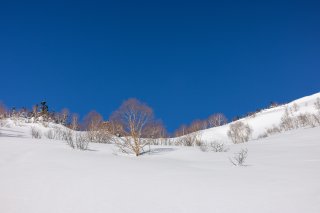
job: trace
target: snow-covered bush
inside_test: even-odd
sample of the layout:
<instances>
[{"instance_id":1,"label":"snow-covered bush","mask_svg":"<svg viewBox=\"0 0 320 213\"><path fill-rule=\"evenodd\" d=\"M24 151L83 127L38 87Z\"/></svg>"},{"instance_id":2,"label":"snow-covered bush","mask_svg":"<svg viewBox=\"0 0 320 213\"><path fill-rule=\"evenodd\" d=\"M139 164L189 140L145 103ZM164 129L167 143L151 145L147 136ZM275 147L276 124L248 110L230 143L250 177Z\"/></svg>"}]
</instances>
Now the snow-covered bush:
<instances>
[{"instance_id":1,"label":"snow-covered bush","mask_svg":"<svg viewBox=\"0 0 320 213\"><path fill-rule=\"evenodd\" d=\"M199 132L193 132L195 133L190 133L190 134L179 137L177 141L176 142L177 145L188 146L200 146L202 143L200 139L200 135Z\"/></svg>"},{"instance_id":2,"label":"snow-covered bush","mask_svg":"<svg viewBox=\"0 0 320 213\"><path fill-rule=\"evenodd\" d=\"M312 127L319 126L320 124L320 113L318 114L314 114L312 115L311 124Z\"/></svg>"},{"instance_id":3,"label":"snow-covered bush","mask_svg":"<svg viewBox=\"0 0 320 213\"><path fill-rule=\"evenodd\" d=\"M74 149L87 150L90 140L89 141L87 132L77 132L70 129L59 127L56 126L51 129L50 129L43 135L49 139L53 139L66 141L66 142L70 147ZM33 128L33 137L37 138L40 133L40 139L41 137L41 133L37 129Z\"/></svg>"},{"instance_id":4,"label":"snow-covered bush","mask_svg":"<svg viewBox=\"0 0 320 213\"><path fill-rule=\"evenodd\" d=\"M299 109L300 107L296 104L298 103L294 103L292 107L292 111L295 112L297 112Z\"/></svg>"},{"instance_id":5,"label":"snow-covered bush","mask_svg":"<svg viewBox=\"0 0 320 213\"><path fill-rule=\"evenodd\" d=\"M74 143L73 137L72 130L65 130L63 131L62 132L62 139L66 141L68 145L72 148L75 148L76 147Z\"/></svg>"},{"instance_id":6,"label":"snow-covered bush","mask_svg":"<svg viewBox=\"0 0 320 213\"><path fill-rule=\"evenodd\" d=\"M320 115L320 99L319 96L316 100L316 102L314 104L315 109L318 110L318 111Z\"/></svg>"},{"instance_id":7,"label":"snow-covered bush","mask_svg":"<svg viewBox=\"0 0 320 213\"><path fill-rule=\"evenodd\" d=\"M201 143L199 147L199 149L203 152L208 152L209 151L209 147L208 144L204 143Z\"/></svg>"},{"instance_id":8,"label":"snow-covered bush","mask_svg":"<svg viewBox=\"0 0 320 213\"><path fill-rule=\"evenodd\" d=\"M229 150L224 143L219 142L215 141L214 142L208 143L201 143L199 147L201 151L206 152L210 151L215 152L227 152Z\"/></svg>"},{"instance_id":9,"label":"snow-covered bush","mask_svg":"<svg viewBox=\"0 0 320 213\"><path fill-rule=\"evenodd\" d=\"M248 155L248 149L243 149L239 152L234 154L233 158L229 158L230 162L235 166L243 166Z\"/></svg>"},{"instance_id":10,"label":"snow-covered bush","mask_svg":"<svg viewBox=\"0 0 320 213\"><path fill-rule=\"evenodd\" d=\"M287 131L303 127L314 127L318 125L320 125L320 114L300 113L300 114L296 116L290 115L287 109L286 110L283 116L281 117L280 128L283 131Z\"/></svg>"},{"instance_id":11,"label":"snow-covered bush","mask_svg":"<svg viewBox=\"0 0 320 213\"><path fill-rule=\"evenodd\" d=\"M0 119L0 127L4 127L8 125L8 123L6 119Z\"/></svg>"},{"instance_id":12,"label":"snow-covered bush","mask_svg":"<svg viewBox=\"0 0 320 213\"><path fill-rule=\"evenodd\" d=\"M313 122L313 120L312 122L313 118L311 114L307 113L301 114L303 113L299 114L296 118L296 122L298 127L301 127L312 126Z\"/></svg>"},{"instance_id":13,"label":"snow-covered bush","mask_svg":"<svg viewBox=\"0 0 320 213\"><path fill-rule=\"evenodd\" d=\"M82 132L78 132L76 133L75 134L75 144L77 149L83 150L87 150L88 148L89 143L89 139L88 139L87 135L80 133Z\"/></svg>"},{"instance_id":14,"label":"snow-covered bush","mask_svg":"<svg viewBox=\"0 0 320 213\"><path fill-rule=\"evenodd\" d=\"M31 127L31 132L32 138L40 139L42 136L41 130L40 130L35 127Z\"/></svg>"},{"instance_id":15,"label":"snow-covered bush","mask_svg":"<svg viewBox=\"0 0 320 213\"><path fill-rule=\"evenodd\" d=\"M111 138L112 136L110 132L105 128L100 128L93 131L88 131L87 133L87 137L91 142L100 143L111 143Z\"/></svg>"},{"instance_id":16,"label":"snow-covered bush","mask_svg":"<svg viewBox=\"0 0 320 213\"><path fill-rule=\"evenodd\" d=\"M268 135L265 131L265 133L263 133L259 135L258 135L257 139L260 139L268 137Z\"/></svg>"},{"instance_id":17,"label":"snow-covered bush","mask_svg":"<svg viewBox=\"0 0 320 213\"><path fill-rule=\"evenodd\" d=\"M281 129L278 127L274 125L270 128L267 128L266 131L267 134L270 135L276 134L281 132Z\"/></svg>"},{"instance_id":18,"label":"snow-covered bush","mask_svg":"<svg viewBox=\"0 0 320 213\"><path fill-rule=\"evenodd\" d=\"M227 152L229 149L224 143L216 142L217 141L210 143L210 147L211 151L216 152Z\"/></svg>"},{"instance_id":19,"label":"snow-covered bush","mask_svg":"<svg viewBox=\"0 0 320 213\"><path fill-rule=\"evenodd\" d=\"M176 139L168 138L162 138L158 139L155 139L159 141L158 144L158 145L162 145L167 146L165 145L171 146L176 145L175 140Z\"/></svg>"},{"instance_id":20,"label":"snow-covered bush","mask_svg":"<svg viewBox=\"0 0 320 213\"><path fill-rule=\"evenodd\" d=\"M231 124L229 129L227 133L228 136L235 144L247 142L250 138L252 134L253 130L252 129L248 124L244 124L243 122L239 121L238 122Z\"/></svg>"},{"instance_id":21,"label":"snow-covered bush","mask_svg":"<svg viewBox=\"0 0 320 213\"><path fill-rule=\"evenodd\" d=\"M50 129L44 134L45 136L46 137L49 139L55 139L54 131L51 129Z\"/></svg>"},{"instance_id":22,"label":"snow-covered bush","mask_svg":"<svg viewBox=\"0 0 320 213\"><path fill-rule=\"evenodd\" d=\"M281 118L280 126L281 130L286 131L291 130L296 128L295 120L289 113L288 107L287 109L286 107L284 115Z\"/></svg>"},{"instance_id":23,"label":"snow-covered bush","mask_svg":"<svg viewBox=\"0 0 320 213\"><path fill-rule=\"evenodd\" d=\"M63 131L61 127L54 126L56 127L53 127L52 132L53 130L53 134L56 140L63 140L63 134L64 136Z\"/></svg>"}]
</instances>

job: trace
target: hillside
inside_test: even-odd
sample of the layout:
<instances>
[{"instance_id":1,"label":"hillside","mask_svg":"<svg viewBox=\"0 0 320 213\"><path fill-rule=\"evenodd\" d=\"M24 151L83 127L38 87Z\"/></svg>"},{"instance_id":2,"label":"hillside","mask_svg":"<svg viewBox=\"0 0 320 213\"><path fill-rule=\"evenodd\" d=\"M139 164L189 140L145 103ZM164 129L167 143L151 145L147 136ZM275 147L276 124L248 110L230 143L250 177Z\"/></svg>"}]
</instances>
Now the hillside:
<instances>
[{"instance_id":1,"label":"hillside","mask_svg":"<svg viewBox=\"0 0 320 213\"><path fill-rule=\"evenodd\" d=\"M253 133L252 138L255 139L260 135L266 132L266 128L271 128L274 126L279 126L281 119L285 112L285 109L288 108L292 113L294 117L302 113L317 113L316 108L315 110L314 104L319 97L320 99L320 92L312 95L301 98L284 105L279 106L274 108L262 110L261 112L255 114L255 116L251 116L238 120L250 125L249 126L253 129ZM230 126L230 122L229 124L220 127L216 127L206 130L200 131L201 138L205 141L212 141L216 140L229 143L232 143L228 137L227 132ZM296 110L292 109L296 107Z\"/></svg>"},{"instance_id":2,"label":"hillside","mask_svg":"<svg viewBox=\"0 0 320 213\"><path fill-rule=\"evenodd\" d=\"M320 211L320 142L320 127L310 129L300 129L245 144L230 146L231 151L224 153L201 152L198 148L182 147L156 147L154 153L150 155L144 155L139 158L115 155L113 145L99 144L94 144L90 146L91 151L76 151L71 149L62 142L43 139L39 140L27 138L7 137L0 137L0 212L11 213L49 213L66 212L70 213L105 212L221 212L229 213L234 212L285 212L298 213L302 212L315 213ZM227 160L244 145L249 149L248 159L245 167L235 167Z\"/></svg>"},{"instance_id":3,"label":"hillside","mask_svg":"<svg viewBox=\"0 0 320 213\"><path fill-rule=\"evenodd\" d=\"M225 134L230 124L202 131L202 138L208 141L215 139L225 142L229 150L225 152L203 152L197 147L169 146L152 146L152 152L138 157L120 154L114 144L105 144L91 143L86 151L71 149L63 140L50 140L45 137L33 139L31 135L31 126L40 129L44 134L52 129L65 127L51 123L46 127L36 123L27 123L20 119L6 120L0 130L0 212L9 213L85 213L90 212L101 213L108 212L119 213L134 212L147 213L151 212L158 213L196 212L241 213L281 213L285 212L296 213L306 212L311 213L318 213L320 209L320 127L305 127L273 135L257 140L257 136L273 125L278 125L285 110L286 105L274 108L265 110L252 117L241 119L253 128L254 134L250 142L239 144L232 144ZM294 114L309 112L316 113L313 104L320 94L320 93L300 99L288 104L290 108L296 103ZM243 166L239 167L233 165L230 161L243 148L248 149L248 157Z\"/></svg>"}]
</instances>

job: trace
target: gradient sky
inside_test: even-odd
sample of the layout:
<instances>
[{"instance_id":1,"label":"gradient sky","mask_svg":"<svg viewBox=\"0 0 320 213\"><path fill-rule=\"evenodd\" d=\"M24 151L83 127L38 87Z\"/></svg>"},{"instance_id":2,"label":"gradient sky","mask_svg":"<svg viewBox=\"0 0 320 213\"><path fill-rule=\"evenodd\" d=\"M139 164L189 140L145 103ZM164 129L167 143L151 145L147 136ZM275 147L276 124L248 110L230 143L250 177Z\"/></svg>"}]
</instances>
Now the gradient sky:
<instances>
[{"instance_id":1,"label":"gradient sky","mask_svg":"<svg viewBox=\"0 0 320 213\"><path fill-rule=\"evenodd\" d=\"M14 1L0 1L0 98L8 107L30 107L44 99L49 103L49 108L58 111L65 106L82 116L94 108L106 118L127 98L135 97L149 104L155 111L156 116L162 120L171 132L181 124L188 123L197 118L202 119L216 112L223 112L230 118L268 105L270 101L285 102L318 92L320 87L320 1L278 1L227 1L84 1L26 1L20 2Z\"/></svg>"}]
</instances>

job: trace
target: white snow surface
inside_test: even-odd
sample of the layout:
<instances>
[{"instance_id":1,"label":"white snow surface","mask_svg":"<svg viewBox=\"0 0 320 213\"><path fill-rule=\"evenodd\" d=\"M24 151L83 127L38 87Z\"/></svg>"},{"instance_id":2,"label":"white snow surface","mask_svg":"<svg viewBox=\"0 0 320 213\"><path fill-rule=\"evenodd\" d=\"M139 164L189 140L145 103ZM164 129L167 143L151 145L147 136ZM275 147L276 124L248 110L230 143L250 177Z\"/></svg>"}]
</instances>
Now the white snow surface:
<instances>
[{"instance_id":1,"label":"white snow surface","mask_svg":"<svg viewBox=\"0 0 320 213\"><path fill-rule=\"evenodd\" d=\"M114 146L110 144L91 144L88 151L73 150L63 141L43 139L32 139L30 133L30 127L35 125L45 131L53 127L44 128L37 124L18 123L10 121L6 127L0 127L0 213L86 213L90 212L99 213L105 212L120 213L138 212L143 213L191 213L195 212L226 213L271 213L281 213L285 212L296 213L320 213L320 127L299 129L237 145L229 144L230 151L222 153L202 152L196 147L153 146L153 153L138 157L122 155L118 155ZM284 110L283 106L263 111L254 118L243 118L257 132L279 122ZM248 148L248 158L245 166L239 167L233 166L228 159L243 148ZM318 93L293 102L299 104L299 112L312 112L314 101L320 94ZM228 125L203 131L203 135L209 138L216 137L225 137L223 130Z\"/></svg>"},{"instance_id":2,"label":"white snow surface","mask_svg":"<svg viewBox=\"0 0 320 213\"><path fill-rule=\"evenodd\" d=\"M268 109L263 110L254 116L250 116L239 120L250 126L253 130L252 139L256 139L260 135L266 132L266 128L270 128L273 126L279 126L282 117L285 112L285 109L288 108L293 115L296 116L302 113L309 113L313 114L318 112L317 111L314 106L314 104L319 97L320 99L320 92L312 95L301 98L284 105L279 106L274 108ZM201 139L204 141L210 142L215 141L219 141L225 143L232 143L228 137L227 132L231 123L221 126L199 131ZM296 112L293 108L294 103L298 106L298 110Z\"/></svg>"}]
</instances>

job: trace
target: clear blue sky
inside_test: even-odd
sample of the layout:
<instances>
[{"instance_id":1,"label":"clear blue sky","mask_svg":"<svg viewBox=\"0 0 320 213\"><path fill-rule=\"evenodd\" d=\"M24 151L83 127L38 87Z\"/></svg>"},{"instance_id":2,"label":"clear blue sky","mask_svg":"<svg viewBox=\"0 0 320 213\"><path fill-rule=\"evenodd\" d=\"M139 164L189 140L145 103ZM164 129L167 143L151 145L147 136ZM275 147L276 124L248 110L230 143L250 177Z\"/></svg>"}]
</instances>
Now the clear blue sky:
<instances>
[{"instance_id":1,"label":"clear blue sky","mask_svg":"<svg viewBox=\"0 0 320 213\"><path fill-rule=\"evenodd\" d=\"M98 110L106 119L126 98L135 97L147 103L154 108L157 117L162 119L170 131L176 128L183 123L188 123L197 118L204 118L215 112L224 112L229 118L268 105L270 101L286 102L307 95L318 92L320 87L320 1L295 0L285 1L243 1L239 0L231 1L74 1L27 1L19 2L14 1L0 1L0 98L6 105L20 107L25 106L30 107L44 99L48 101L50 109L59 110L66 107L82 116L92 109Z\"/></svg>"}]
</instances>

